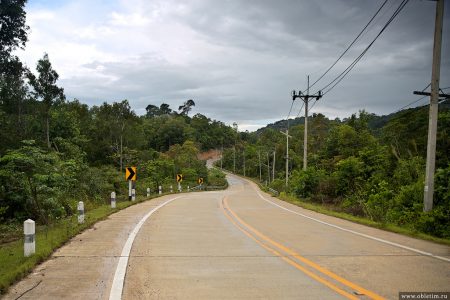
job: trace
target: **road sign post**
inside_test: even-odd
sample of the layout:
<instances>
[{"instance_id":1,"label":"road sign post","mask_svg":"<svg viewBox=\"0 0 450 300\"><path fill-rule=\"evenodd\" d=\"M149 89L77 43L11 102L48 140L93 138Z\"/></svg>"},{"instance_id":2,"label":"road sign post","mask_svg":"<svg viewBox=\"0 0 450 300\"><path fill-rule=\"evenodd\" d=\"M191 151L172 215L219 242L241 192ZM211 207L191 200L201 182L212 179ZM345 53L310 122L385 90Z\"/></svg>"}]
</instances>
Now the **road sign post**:
<instances>
[{"instance_id":1,"label":"road sign post","mask_svg":"<svg viewBox=\"0 0 450 300\"><path fill-rule=\"evenodd\" d=\"M132 181L130 180L128 181L129 185L128 191L129 199L130 200L132 200Z\"/></svg>"},{"instance_id":2,"label":"road sign post","mask_svg":"<svg viewBox=\"0 0 450 300\"><path fill-rule=\"evenodd\" d=\"M132 198L133 181L136 181L137 175L136 167L127 167L125 177L128 182L129 180L129 191L128 196L129 194L129 200L134 201Z\"/></svg>"},{"instance_id":3,"label":"road sign post","mask_svg":"<svg viewBox=\"0 0 450 300\"><path fill-rule=\"evenodd\" d=\"M131 197L131 201L135 201L136 198L135 189L132 189Z\"/></svg>"}]
</instances>

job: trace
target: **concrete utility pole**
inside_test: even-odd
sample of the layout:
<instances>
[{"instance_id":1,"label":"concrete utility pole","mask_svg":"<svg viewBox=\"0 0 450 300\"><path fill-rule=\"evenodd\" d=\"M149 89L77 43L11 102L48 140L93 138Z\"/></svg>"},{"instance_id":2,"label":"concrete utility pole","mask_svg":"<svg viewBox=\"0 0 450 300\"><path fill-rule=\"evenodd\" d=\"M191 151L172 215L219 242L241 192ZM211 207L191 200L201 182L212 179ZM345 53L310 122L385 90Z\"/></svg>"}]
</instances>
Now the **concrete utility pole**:
<instances>
[{"instance_id":1,"label":"concrete utility pole","mask_svg":"<svg viewBox=\"0 0 450 300\"><path fill-rule=\"evenodd\" d=\"M243 169L244 176L246 176L246 166L245 153L245 149L244 147L243 156L243 167L244 171Z\"/></svg>"},{"instance_id":2,"label":"concrete utility pole","mask_svg":"<svg viewBox=\"0 0 450 300\"><path fill-rule=\"evenodd\" d=\"M289 118L287 121L287 127L286 132L279 131L283 134L286 135L286 172L285 183L286 187L288 186L288 182L289 164L289 138L291 138L291 136L289 134Z\"/></svg>"},{"instance_id":3,"label":"concrete utility pole","mask_svg":"<svg viewBox=\"0 0 450 300\"><path fill-rule=\"evenodd\" d=\"M308 104L311 98L312 99L319 100L322 96L321 90L320 92L319 90L318 95L309 95L309 76L308 74L307 81L307 95L303 94L300 90L297 95L295 91L295 89L292 93L293 100L297 99L295 98L301 98L305 105L305 115L304 134L304 153L303 170L307 170L307 141L308 119Z\"/></svg>"},{"instance_id":4,"label":"concrete utility pole","mask_svg":"<svg viewBox=\"0 0 450 300\"><path fill-rule=\"evenodd\" d=\"M259 168L259 180L261 183L262 179L262 173L261 160L260 151L258 151Z\"/></svg>"},{"instance_id":5,"label":"concrete utility pole","mask_svg":"<svg viewBox=\"0 0 450 300\"><path fill-rule=\"evenodd\" d=\"M234 145L233 158L233 168L235 174L236 172L236 148Z\"/></svg>"},{"instance_id":6,"label":"concrete utility pole","mask_svg":"<svg viewBox=\"0 0 450 300\"><path fill-rule=\"evenodd\" d=\"M274 180L275 176L275 161L276 157L275 159L276 155L275 157L276 153L276 150L274 150L273 155L273 161L272 176L272 180Z\"/></svg>"},{"instance_id":7,"label":"concrete utility pole","mask_svg":"<svg viewBox=\"0 0 450 300\"><path fill-rule=\"evenodd\" d=\"M436 150L437 121L438 117L439 87L440 74L441 54L442 30L443 24L444 0L437 0L434 38L433 57L432 71L431 88L431 93L414 92L414 94L425 95L430 95L429 123L428 132L427 152L426 171L426 175L424 189L424 211L426 212L431 210L433 206L434 181ZM446 96L444 93L440 96Z\"/></svg>"},{"instance_id":8,"label":"concrete utility pole","mask_svg":"<svg viewBox=\"0 0 450 300\"><path fill-rule=\"evenodd\" d=\"M222 140L221 154L220 158L221 166L221 171L223 168L223 142Z\"/></svg>"},{"instance_id":9,"label":"concrete utility pole","mask_svg":"<svg viewBox=\"0 0 450 300\"><path fill-rule=\"evenodd\" d=\"M271 180L270 182L270 163L269 156L269 152L267 152L267 168L268 182L270 185Z\"/></svg>"}]
</instances>

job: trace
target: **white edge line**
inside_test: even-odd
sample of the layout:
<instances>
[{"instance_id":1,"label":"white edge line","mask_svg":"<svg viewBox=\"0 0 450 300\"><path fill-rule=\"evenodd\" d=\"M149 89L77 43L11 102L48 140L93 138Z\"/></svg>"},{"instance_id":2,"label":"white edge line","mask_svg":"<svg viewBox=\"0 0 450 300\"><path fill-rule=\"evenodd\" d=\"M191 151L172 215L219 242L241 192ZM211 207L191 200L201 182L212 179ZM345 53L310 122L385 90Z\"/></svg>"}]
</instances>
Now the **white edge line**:
<instances>
[{"instance_id":1,"label":"white edge line","mask_svg":"<svg viewBox=\"0 0 450 300\"><path fill-rule=\"evenodd\" d=\"M420 250L406 246L393 242L379 238L375 237L362 233L348 229L329 223L325 222L295 211L291 210L273 202L274 201L267 200L259 191L255 189L260 198L267 202L284 210L314 221L334 228L347 232L360 236L373 240L393 246L414 252L422 255L431 257L448 262L450 262L450 259L445 257L435 255L431 253Z\"/></svg>"},{"instance_id":2,"label":"white edge line","mask_svg":"<svg viewBox=\"0 0 450 300\"><path fill-rule=\"evenodd\" d=\"M113 281L112 287L111 287L109 299L112 300L119 300L122 298L122 294L124 283L128 262L129 257L134 240L137 234L142 226L151 215L159 209L173 201L184 196L180 196L169 200L165 202L154 208L142 218L129 235L129 236L122 250L121 255L118 262Z\"/></svg>"}]
</instances>

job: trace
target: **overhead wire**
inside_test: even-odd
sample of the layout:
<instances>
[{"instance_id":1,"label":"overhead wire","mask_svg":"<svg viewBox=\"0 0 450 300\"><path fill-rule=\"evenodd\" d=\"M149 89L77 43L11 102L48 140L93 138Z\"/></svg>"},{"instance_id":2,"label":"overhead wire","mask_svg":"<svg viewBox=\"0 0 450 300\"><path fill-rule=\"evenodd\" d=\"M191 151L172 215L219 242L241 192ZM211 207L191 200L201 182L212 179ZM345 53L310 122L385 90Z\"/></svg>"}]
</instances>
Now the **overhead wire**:
<instances>
[{"instance_id":1,"label":"overhead wire","mask_svg":"<svg viewBox=\"0 0 450 300\"><path fill-rule=\"evenodd\" d=\"M389 0L385 0L376 12L369 21L363 28L355 38L349 45L334 62L319 78L312 83L309 88L311 88L325 76L339 61L349 50L356 42L359 39L379 13L381 11L388 1Z\"/></svg>"},{"instance_id":2,"label":"overhead wire","mask_svg":"<svg viewBox=\"0 0 450 300\"><path fill-rule=\"evenodd\" d=\"M355 66L362 58L373 45L375 42L392 22L396 17L403 9L410 0L403 0L383 27L382 28L372 41L362 52L351 64L334 79L320 90L324 91L323 96L329 92L340 83Z\"/></svg>"}]
</instances>

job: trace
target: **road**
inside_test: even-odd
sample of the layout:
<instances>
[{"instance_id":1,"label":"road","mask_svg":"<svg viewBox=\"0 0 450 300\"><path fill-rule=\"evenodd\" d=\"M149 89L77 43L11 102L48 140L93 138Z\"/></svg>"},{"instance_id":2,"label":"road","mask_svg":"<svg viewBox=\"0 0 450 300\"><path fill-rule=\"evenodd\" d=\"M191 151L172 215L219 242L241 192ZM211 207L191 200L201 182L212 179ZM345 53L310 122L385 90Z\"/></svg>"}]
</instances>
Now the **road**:
<instances>
[{"instance_id":1,"label":"road","mask_svg":"<svg viewBox=\"0 0 450 300\"><path fill-rule=\"evenodd\" d=\"M73 239L67 245L56 251L50 260L38 266L32 274L11 288L5 299L43 299L256 299L398 299L398 291L450 291L450 247L402 236L312 212L283 202L260 191L254 183L228 174L230 188L224 191L191 193L166 196L130 207L113 215Z\"/></svg>"}]
</instances>

